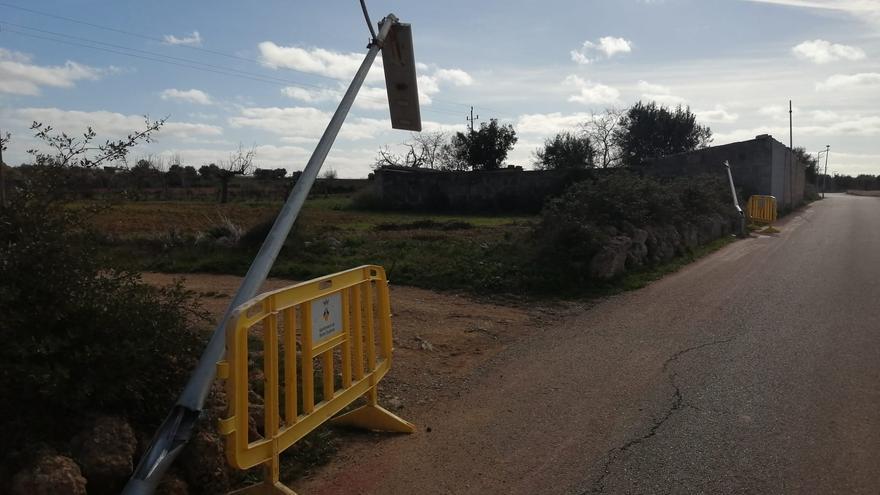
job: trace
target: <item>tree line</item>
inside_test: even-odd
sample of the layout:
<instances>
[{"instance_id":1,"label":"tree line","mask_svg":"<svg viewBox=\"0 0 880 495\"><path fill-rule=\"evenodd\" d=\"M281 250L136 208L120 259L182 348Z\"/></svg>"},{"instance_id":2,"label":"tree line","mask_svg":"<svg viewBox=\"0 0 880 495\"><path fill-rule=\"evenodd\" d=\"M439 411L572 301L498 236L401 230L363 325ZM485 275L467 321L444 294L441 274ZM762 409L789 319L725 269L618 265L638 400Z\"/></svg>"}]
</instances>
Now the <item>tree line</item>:
<instances>
[{"instance_id":1,"label":"tree line","mask_svg":"<svg viewBox=\"0 0 880 495\"><path fill-rule=\"evenodd\" d=\"M699 124L694 113L687 107L665 107L654 102L646 103L640 102L625 110L608 109L600 113L594 113L574 130L561 132L545 140L544 146L534 152L533 166L540 170L606 168L622 166L634 167L642 165L649 159L706 147L712 142L711 128ZM491 119L475 129L450 135L443 132L425 132L413 135L401 145L405 152L397 153L386 146L377 153L374 168L393 167L407 167L449 170L496 170L503 167L508 154L517 141L516 131L511 124L499 124L498 119Z\"/></svg>"}]
</instances>

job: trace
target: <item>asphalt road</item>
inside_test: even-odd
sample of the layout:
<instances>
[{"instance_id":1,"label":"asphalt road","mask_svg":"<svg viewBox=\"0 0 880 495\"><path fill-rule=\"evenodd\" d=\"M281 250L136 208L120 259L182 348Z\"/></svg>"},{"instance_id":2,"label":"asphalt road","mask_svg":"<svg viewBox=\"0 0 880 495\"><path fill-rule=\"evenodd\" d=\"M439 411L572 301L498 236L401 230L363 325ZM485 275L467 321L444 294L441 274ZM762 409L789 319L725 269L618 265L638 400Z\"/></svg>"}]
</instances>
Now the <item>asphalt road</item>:
<instances>
[{"instance_id":1,"label":"asphalt road","mask_svg":"<svg viewBox=\"0 0 880 495\"><path fill-rule=\"evenodd\" d=\"M458 494L717 493L880 494L880 198L831 195L787 218L778 236L750 238L733 244L644 289L612 297L510 347L483 369L458 399L445 402L419 419L418 434L380 440L330 467L316 479L305 483L302 493Z\"/></svg>"}]
</instances>

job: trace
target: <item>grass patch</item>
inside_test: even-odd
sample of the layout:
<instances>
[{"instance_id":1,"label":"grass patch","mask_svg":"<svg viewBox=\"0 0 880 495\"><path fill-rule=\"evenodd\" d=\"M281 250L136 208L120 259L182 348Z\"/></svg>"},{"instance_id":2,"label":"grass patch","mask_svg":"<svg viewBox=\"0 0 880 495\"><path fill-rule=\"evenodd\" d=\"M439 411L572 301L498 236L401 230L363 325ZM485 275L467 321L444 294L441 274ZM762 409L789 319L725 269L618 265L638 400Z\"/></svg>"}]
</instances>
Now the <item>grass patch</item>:
<instances>
[{"instance_id":1,"label":"grass patch","mask_svg":"<svg viewBox=\"0 0 880 495\"><path fill-rule=\"evenodd\" d=\"M537 257L530 236L537 217L442 215L417 213L358 211L347 208L348 196L312 197L306 202L296 226L283 247L270 274L275 277L305 280L367 264L384 266L393 283L437 290L462 290L476 295L513 294L518 296L579 298L601 296L641 287L729 243L729 238L720 239L664 264L629 273L611 282L589 282L576 287L564 287L549 279L545 268L534 262ZM147 204L139 202L119 205L97 216L98 228L111 231L103 247L111 256L137 270L173 273L204 273L245 275L279 206L275 203L232 203L225 205L179 202ZM244 231L238 244L228 245L228 239L208 235L221 223L220 214ZM140 219L150 211L160 219ZM121 222L130 216L139 220Z\"/></svg>"}]
</instances>

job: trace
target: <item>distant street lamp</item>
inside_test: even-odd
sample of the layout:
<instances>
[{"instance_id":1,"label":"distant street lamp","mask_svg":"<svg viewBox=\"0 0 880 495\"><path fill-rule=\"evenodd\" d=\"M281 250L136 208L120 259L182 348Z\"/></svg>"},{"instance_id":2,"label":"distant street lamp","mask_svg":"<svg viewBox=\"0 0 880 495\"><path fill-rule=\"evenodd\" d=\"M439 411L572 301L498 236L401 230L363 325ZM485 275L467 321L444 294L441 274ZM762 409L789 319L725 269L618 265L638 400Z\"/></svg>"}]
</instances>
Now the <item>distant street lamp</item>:
<instances>
[{"instance_id":1,"label":"distant street lamp","mask_svg":"<svg viewBox=\"0 0 880 495\"><path fill-rule=\"evenodd\" d=\"M830 145L826 145L825 156L825 164L822 183L822 198L825 199L825 193L827 177L828 157L830 153Z\"/></svg>"},{"instance_id":2,"label":"distant street lamp","mask_svg":"<svg viewBox=\"0 0 880 495\"><path fill-rule=\"evenodd\" d=\"M817 189L817 193L821 193L820 184L820 175L823 175L819 172L821 165L821 158L823 154L827 153L827 149L825 150L821 150L817 152L816 173L816 179L815 184ZM824 181L824 176L822 178Z\"/></svg>"}]
</instances>

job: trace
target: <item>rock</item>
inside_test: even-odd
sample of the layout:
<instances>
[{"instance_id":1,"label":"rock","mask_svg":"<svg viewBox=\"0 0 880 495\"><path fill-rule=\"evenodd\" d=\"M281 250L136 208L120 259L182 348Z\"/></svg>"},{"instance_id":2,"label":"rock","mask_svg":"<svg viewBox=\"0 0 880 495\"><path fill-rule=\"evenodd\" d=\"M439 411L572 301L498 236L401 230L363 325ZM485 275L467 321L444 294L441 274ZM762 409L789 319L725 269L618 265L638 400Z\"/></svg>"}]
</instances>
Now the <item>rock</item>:
<instances>
[{"instance_id":1,"label":"rock","mask_svg":"<svg viewBox=\"0 0 880 495\"><path fill-rule=\"evenodd\" d=\"M627 254L626 265L627 268L634 268L643 266L646 262L648 257L648 248L646 244L648 234L646 230L634 228L631 235L632 245L631 245Z\"/></svg>"},{"instance_id":2,"label":"rock","mask_svg":"<svg viewBox=\"0 0 880 495\"><path fill-rule=\"evenodd\" d=\"M629 250L632 244L632 240L626 236L615 236L610 239L591 260L589 268L590 277L601 280L609 280L619 275L625 271L626 263Z\"/></svg>"},{"instance_id":3,"label":"rock","mask_svg":"<svg viewBox=\"0 0 880 495\"><path fill-rule=\"evenodd\" d=\"M417 341L420 349L422 350L429 351L429 352L434 350L433 346L430 342L425 339L424 339L419 336L414 337Z\"/></svg>"},{"instance_id":4,"label":"rock","mask_svg":"<svg viewBox=\"0 0 880 495\"><path fill-rule=\"evenodd\" d=\"M665 226L661 227L647 227L648 235L646 242L649 252L649 257L652 262L660 262L668 260L674 257L677 251L680 240L680 236L673 226Z\"/></svg>"},{"instance_id":5,"label":"rock","mask_svg":"<svg viewBox=\"0 0 880 495\"><path fill-rule=\"evenodd\" d=\"M133 456L137 446L137 440L134 431L124 419L116 417L102 417L97 419L91 427L75 436L71 444L71 448L74 458L81 468L83 473L89 481L89 494L115 494L120 492L133 470Z\"/></svg>"},{"instance_id":6,"label":"rock","mask_svg":"<svg viewBox=\"0 0 880 495\"><path fill-rule=\"evenodd\" d=\"M83 477L79 467L71 458L51 453L47 453L39 456L33 464L14 476L12 486L11 495L86 495L87 480Z\"/></svg>"},{"instance_id":7,"label":"rock","mask_svg":"<svg viewBox=\"0 0 880 495\"><path fill-rule=\"evenodd\" d=\"M704 242L701 233L702 223L699 228L692 224L686 223L679 227L680 236L683 246L689 249L694 249Z\"/></svg>"},{"instance_id":8,"label":"rock","mask_svg":"<svg viewBox=\"0 0 880 495\"><path fill-rule=\"evenodd\" d=\"M156 493L158 495L189 495L189 489L187 483L175 475L171 474L167 474L157 488Z\"/></svg>"},{"instance_id":9,"label":"rock","mask_svg":"<svg viewBox=\"0 0 880 495\"><path fill-rule=\"evenodd\" d=\"M329 237L325 239L327 244L331 249L337 249L342 246L342 241L334 237Z\"/></svg>"},{"instance_id":10,"label":"rock","mask_svg":"<svg viewBox=\"0 0 880 495\"><path fill-rule=\"evenodd\" d=\"M404 405L403 406L403 401L398 397L394 396L396 397L389 398L386 403L391 410L398 410L403 409Z\"/></svg>"},{"instance_id":11,"label":"rock","mask_svg":"<svg viewBox=\"0 0 880 495\"><path fill-rule=\"evenodd\" d=\"M189 486L198 487L199 493L227 493L230 484L223 442L217 435L204 431L199 431L193 438L186 450L181 457L181 468Z\"/></svg>"}]
</instances>

